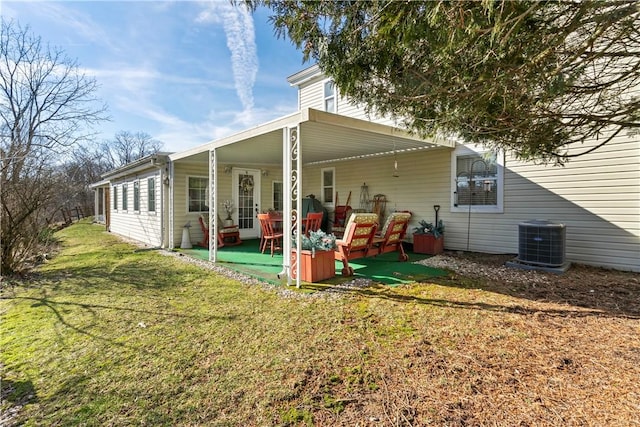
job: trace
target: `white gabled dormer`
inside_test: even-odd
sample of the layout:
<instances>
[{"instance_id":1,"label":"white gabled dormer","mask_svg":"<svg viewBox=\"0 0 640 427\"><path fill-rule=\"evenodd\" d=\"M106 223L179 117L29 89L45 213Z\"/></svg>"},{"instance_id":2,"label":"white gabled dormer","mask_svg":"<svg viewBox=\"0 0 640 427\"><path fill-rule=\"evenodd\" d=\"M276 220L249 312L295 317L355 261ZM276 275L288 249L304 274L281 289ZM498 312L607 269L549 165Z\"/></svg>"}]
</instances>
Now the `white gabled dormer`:
<instances>
[{"instance_id":1,"label":"white gabled dormer","mask_svg":"<svg viewBox=\"0 0 640 427\"><path fill-rule=\"evenodd\" d=\"M298 88L298 110L309 108L356 118L393 126L396 125L392 120L378 117L366 113L363 107L353 104L348 98L341 96L337 88L331 79L326 77L317 64L291 75L287 79L290 85Z\"/></svg>"}]
</instances>

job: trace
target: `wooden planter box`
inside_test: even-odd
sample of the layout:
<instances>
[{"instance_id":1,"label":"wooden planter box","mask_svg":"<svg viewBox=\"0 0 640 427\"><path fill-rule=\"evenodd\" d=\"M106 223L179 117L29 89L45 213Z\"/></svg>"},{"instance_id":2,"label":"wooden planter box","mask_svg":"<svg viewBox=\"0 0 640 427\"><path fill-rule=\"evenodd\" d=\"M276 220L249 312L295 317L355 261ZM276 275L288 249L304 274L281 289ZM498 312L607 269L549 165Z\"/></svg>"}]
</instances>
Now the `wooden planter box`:
<instances>
[{"instance_id":1,"label":"wooden planter box","mask_svg":"<svg viewBox=\"0 0 640 427\"><path fill-rule=\"evenodd\" d=\"M444 250L444 237L442 236L436 239L432 234L413 234L413 252L416 253L429 254L434 255L442 253Z\"/></svg>"},{"instance_id":2,"label":"wooden planter box","mask_svg":"<svg viewBox=\"0 0 640 427\"><path fill-rule=\"evenodd\" d=\"M311 250L302 250L300 260L299 258L301 277L301 281L312 282L317 282L335 277L335 266L334 251L316 251L314 257ZM297 256L297 250L293 249L291 253L292 259L292 266ZM292 269L292 278L296 280L296 271Z\"/></svg>"}]
</instances>

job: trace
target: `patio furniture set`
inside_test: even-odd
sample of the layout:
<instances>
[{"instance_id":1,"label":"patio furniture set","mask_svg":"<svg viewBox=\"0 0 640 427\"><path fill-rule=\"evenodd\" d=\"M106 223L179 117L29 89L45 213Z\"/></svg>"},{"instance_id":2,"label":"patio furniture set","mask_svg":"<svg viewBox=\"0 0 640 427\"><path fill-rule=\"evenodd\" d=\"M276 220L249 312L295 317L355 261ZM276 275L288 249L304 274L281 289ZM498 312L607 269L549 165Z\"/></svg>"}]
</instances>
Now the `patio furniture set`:
<instances>
[{"instance_id":1,"label":"patio furniture set","mask_svg":"<svg viewBox=\"0 0 640 427\"><path fill-rule=\"evenodd\" d=\"M375 256L391 252L398 252L398 261L408 261L408 256L404 250L402 243L406 235L411 213L407 212L395 212L390 214L380 230L378 225L379 217L374 213L359 213L351 213L344 227L344 233L341 238L336 240L336 247L332 254L323 254L324 258L329 255L332 272L323 273L320 277L313 276L309 281L318 281L335 275L335 268L334 261L341 261L343 265L341 272L343 276L350 276L354 275L354 269L349 265L349 261L360 258ZM261 231L260 252L264 253L268 246L272 257L278 251L282 251L283 227L282 215L277 213L263 213L258 215ZM237 226L232 227L222 227L218 232L218 247L229 245L236 245L241 243ZM302 222L302 231L308 237L310 233L319 230L323 213L309 212ZM203 229L205 236L200 245L208 248L209 234L202 216L199 223ZM315 259L317 251L312 255Z\"/></svg>"}]
</instances>

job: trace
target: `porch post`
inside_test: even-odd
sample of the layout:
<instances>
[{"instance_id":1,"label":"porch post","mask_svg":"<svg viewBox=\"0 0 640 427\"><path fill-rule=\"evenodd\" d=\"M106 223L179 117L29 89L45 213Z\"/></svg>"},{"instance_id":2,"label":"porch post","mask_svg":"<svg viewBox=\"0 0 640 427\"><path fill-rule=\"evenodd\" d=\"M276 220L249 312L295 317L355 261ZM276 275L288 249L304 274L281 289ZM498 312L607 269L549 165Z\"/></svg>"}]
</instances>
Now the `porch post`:
<instances>
[{"instance_id":1,"label":"porch post","mask_svg":"<svg viewBox=\"0 0 640 427\"><path fill-rule=\"evenodd\" d=\"M99 211L99 202L98 200L102 197L103 189L100 187L98 187L94 189L94 222L100 223L100 218L101 214Z\"/></svg>"},{"instance_id":2,"label":"porch post","mask_svg":"<svg viewBox=\"0 0 640 427\"><path fill-rule=\"evenodd\" d=\"M291 210L291 159L290 154L289 131L289 127L283 127L283 134L282 155L283 169L283 230L290 230L291 224L291 219L289 213ZM287 281L287 286L291 285L291 233L283 233L283 269L279 275L286 275Z\"/></svg>"},{"instance_id":3,"label":"porch post","mask_svg":"<svg viewBox=\"0 0 640 427\"><path fill-rule=\"evenodd\" d=\"M209 207L209 219L207 225L209 229L209 262L217 262L217 241L218 219L216 206L217 194L217 183L216 179L217 175L217 162L216 149L214 148L209 150L209 199L208 203Z\"/></svg>"},{"instance_id":4,"label":"porch post","mask_svg":"<svg viewBox=\"0 0 640 427\"><path fill-rule=\"evenodd\" d=\"M289 185L288 197L291 202L288 212L291 212L285 219L285 229L284 241L290 240L295 237L296 248L301 248L301 230L299 214L301 211L302 200L300 196L300 192L302 188L301 165L301 155L299 133L299 124L294 127L287 128L287 137L285 142L287 146L286 155L287 155L286 166L289 170L289 176L286 178ZM288 279L288 284L290 284L291 272L296 271L296 287L300 288L301 279L300 271L299 254L293 259L290 257L292 242L284 245L285 256L289 256L290 269Z\"/></svg>"},{"instance_id":5,"label":"porch post","mask_svg":"<svg viewBox=\"0 0 640 427\"><path fill-rule=\"evenodd\" d=\"M174 226L175 222L174 209L174 182L175 178L174 167L174 161L168 163L169 168L168 203L168 220L169 228L168 232L169 238L169 249L175 249L174 238Z\"/></svg>"}]
</instances>

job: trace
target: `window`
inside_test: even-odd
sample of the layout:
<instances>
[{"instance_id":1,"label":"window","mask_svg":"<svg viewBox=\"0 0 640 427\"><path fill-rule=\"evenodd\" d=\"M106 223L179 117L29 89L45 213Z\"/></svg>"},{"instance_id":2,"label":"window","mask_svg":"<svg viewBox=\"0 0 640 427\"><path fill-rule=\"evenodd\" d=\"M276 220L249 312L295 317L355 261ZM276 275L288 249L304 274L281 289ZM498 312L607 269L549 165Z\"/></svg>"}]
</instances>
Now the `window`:
<instances>
[{"instance_id":1,"label":"window","mask_svg":"<svg viewBox=\"0 0 640 427\"><path fill-rule=\"evenodd\" d=\"M335 191L335 168L323 168L321 171L322 193L322 203L326 205L332 205L334 202L333 196Z\"/></svg>"},{"instance_id":2,"label":"window","mask_svg":"<svg viewBox=\"0 0 640 427\"><path fill-rule=\"evenodd\" d=\"M148 211L151 212L155 212L155 180L152 176L152 178L148 178L147 184L148 190Z\"/></svg>"},{"instance_id":3,"label":"window","mask_svg":"<svg viewBox=\"0 0 640 427\"><path fill-rule=\"evenodd\" d=\"M327 80L324 84L324 110L328 112L337 113L336 91L334 82L331 80Z\"/></svg>"},{"instance_id":4,"label":"window","mask_svg":"<svg viewBox=\"0 0 640 427\"><path fill-rule=\"evenodd\" d=\"M118 190L117 186L113 186L113 209L117 211L118 209Z\"/></svg>"},{"instance_id":5,"label":"window","mask_svg":"<svg viewBox=\"0 0 640 427\"><path fill-rule=\"evenodd\" d=\"M502 212L503 208L502 198L503 194L503 164L502 157L495 152L476 150L469 147L460 146L453 152L452 163L453 183L454 187L453 192L452 211L495 212Z\"/></svg>"},{"instance_id":6,"label":"window","mask_svg":"<svg viewBox=\"0 0 640 427\"><path fill-rule=\"evenodd\" d=\"M283 202L283 183L274 181L273 183L272 190L273 209L276 211L284 211Z\"/></svg>"},{"instance_id":7,"label":"window","mask_svg":"<svg viewBox=\"0 0 640 427\"><path fill-rule=\"evenodd\" d=\"M127 185L126 183L122 185L122 209L126 211L128 208L128 183Z\"/></svg>"},{"instance_id":8,"label":"window","mask_svg":"<svg viewBox=\"0 0 640 427\"><path fill-rule=\"evenodd\" d=\"M188 177L188 212L205 212L209 210L207 203L208 203L208 179L203 177Z\"/></svg>"},{"instance_id":9,"label":"window","mask_svg":"<svg viewBox=\"0 0 640 427\"><path fill-rule=\"evenodd\" d=\"M135 181L134 183L133 190L133 207L134 211L140 211L140 185L139 181Z\"/></svg>"}]
</instances>

